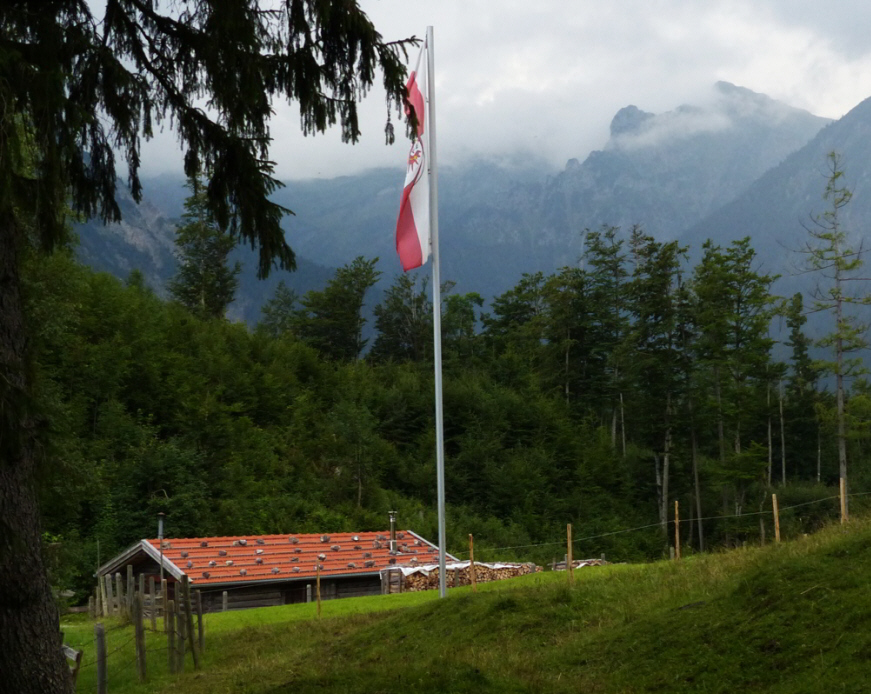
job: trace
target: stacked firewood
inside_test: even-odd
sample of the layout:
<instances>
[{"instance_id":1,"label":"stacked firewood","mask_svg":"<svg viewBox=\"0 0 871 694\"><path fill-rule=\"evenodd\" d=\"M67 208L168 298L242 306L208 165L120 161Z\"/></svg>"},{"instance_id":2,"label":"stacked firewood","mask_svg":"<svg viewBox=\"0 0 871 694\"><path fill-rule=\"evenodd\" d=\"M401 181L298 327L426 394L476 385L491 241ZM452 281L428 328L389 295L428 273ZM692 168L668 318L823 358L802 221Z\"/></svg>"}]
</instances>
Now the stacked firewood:
<instances>
[{"instance_id":1,"label":"stacked firewood","mask_svg":"<svg viewBox=\"0 0 871 694\"><path fill-rule=\"evenodd\" d=\"M507 565L503 564L490 566L486 564L475 562L475 575L477 583L482 583L507 579L540 571L543 569L531 563ZM437 567L428 571L422 570L403 576L403 591L415 591L437 589L439 585L439 569ZM454 567L448 565L446 571L448 587L471 585L471 571L468 564L464 566Z\"/></svg>"},{"instance_id":2,"label":"stacked firewood","mask_svg":"<svg viewBox=\"0 0 871 694\"><path fill-rule=\"evenodd\" d=\"M611 564L603 558L599 559L585 559L573 560L572 565L574 569L577 569L590 566L603 566ZM552 566L552 570L559 571L566 571L566 561L561 562L555 562Z\"/></svg>"}]
</instances>

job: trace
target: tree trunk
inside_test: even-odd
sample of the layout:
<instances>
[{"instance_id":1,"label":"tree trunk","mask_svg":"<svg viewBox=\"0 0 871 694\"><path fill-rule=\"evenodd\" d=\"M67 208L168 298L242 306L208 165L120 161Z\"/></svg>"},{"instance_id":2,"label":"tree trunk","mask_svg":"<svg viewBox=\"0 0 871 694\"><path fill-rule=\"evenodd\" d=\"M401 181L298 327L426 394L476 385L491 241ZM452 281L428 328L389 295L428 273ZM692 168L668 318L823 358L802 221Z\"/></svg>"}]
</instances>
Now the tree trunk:
<instances>
[{"instance_id":1,"label":"tree trunk","mask_svg":"<svg viewBox=\"0 0 871 694\"><path fill-rule=\"evenodd\" d=\"M29 403L31 390L20 286L18 232L12 219L0 221L0 645L0 687L5 691L27 694L71 694L73 689L65 659L60 648L59 617L51 593L41 552L40 537L40 521L35 488L36 422Z\"/></svg>"},{"instance_id":2,"label":"tree trunk","mask_svg":"<svg viewBox=\"0 0 871 694\"><path fill-rule=\"evenodd\" d=\"M663 483L662 472L660 464L660 458L658 453L654 451L653 455L654 457L657 497L657 507L660 524L667 537L667 516L663 515L663 510L665 507L663 500Z\"/></svg>"},{"instance_id":3,"label":"tree trunk","mask_svg":"<svg viewBox=\"0 0 871 694\"><path fill-rule=\"evenodd\" d=\"M565 381L564 386L564 390L566 405L569 405L570 401L570 350L571 346L570 329L567 333L564 364L564 375Z\"/></svg>"},{"instance_id":4,"label":"tree trunk","mask_svg":"<svg viewBox=\"0 0 871 694\"><path fill-rule=\"evenodd\" d=\"M773 464L773 452L772 429L771 415L770 410L771 388L770 381L767 385L767 440L768 454L767 477L767 483L770 488L772 482Z\"/></svg>"},{"instance_id":5,"label":"tree trunk","mask_svg":"<svg viewBox=\"0 0 871 694\"><path fill-rule=\"evenodd\" d=\"M694 409L692 397L690 397L689 402L691 453L696 508L699 552L703 552L705 547L704 542L701 499L698 460L698 451L696 433L694 418Z\"/></svg>"},{"instance_id":6,"label":"tree trunk","mask_svg":"<svg viewBox=\"0 0 871 694\"><path fill-rule=\"evenodd\" d=\"M623 395L622 391L619 395L620 405L620 421L622 444L622 457L625 458L626 456L626 440L625 419L624 404Z\"/></svg>"},{"instance_id":7,"label":"tree trunk","mask_svg":"<svg viewBox=\"0 0 871 694\"><path fill-rule=\"evenodd\" d=\"M660 521L665 532L667 532L669 507L669 485L670 459L672 443L671 414L671 400L670 393L667 397L666 408L666 426L663 445L663 458L661 474L660 495Z\"/></svg>"},{"instance_id":8,"label":"tree trunk","mask_svg":"<svg viewBox=\"0 0 871 694\"><path fill-rule=\"evenodd\" d=\"M716 366L714 369L715 387L715 392L717 407L717 425L719 449L720 460L721 464L725 464L725 445L724 426L722 404L720 383L719 370Z\"/></svg>"},{"instance_id":9,"label":"tree trunk","mask_svg":"<svg viewBox=\"0 0 871 694\"><path fill-rule=\"evenodd\" d=\"M839 464L839 477L844 481L845 509L847 517L849 517L847 471L844 388L843 369L843 357L844 353L842 336L840 332L842 323L842 302L839 297L836 306L837 324L839 332L836 341L836 349L837 369L836 378L837 400L837 429ZM840 282L836 284L839 296L840 296Z\"/></svg>"},{"instance_id":10,"label":"tree trunk","mask_svg":"<svg viewBox=\"0 0 871 694\"><path fill-rule=\"evenodd\" d=\"M821 423L818 417L817 422L817 461L816 480L819 484L821 480Z\"/></svg>"},{"instance_id":11,"label":"tree trunk","mask_svg":"<svg viewBox=\"0 0 871 694\"><path fill-rule=\"evenodd\" d=\"M611 443L612 449L616 450L617 428L617 423L618 411L617 407L612 407L611 428Z\"/></svg>"},{"instance_id":12,"label":"tree trunk","mask_svg":"<svg viewBox=\"0 0 871 694\"><path fill-rule=\"evenodd\" d=\"M785 431L784 409L783 388L782 379L779 384L779 407L780 429L781 457L781 462L782 484L786 485L787 478L786 475L786 454Z\"/></svg>"}]
</instances>

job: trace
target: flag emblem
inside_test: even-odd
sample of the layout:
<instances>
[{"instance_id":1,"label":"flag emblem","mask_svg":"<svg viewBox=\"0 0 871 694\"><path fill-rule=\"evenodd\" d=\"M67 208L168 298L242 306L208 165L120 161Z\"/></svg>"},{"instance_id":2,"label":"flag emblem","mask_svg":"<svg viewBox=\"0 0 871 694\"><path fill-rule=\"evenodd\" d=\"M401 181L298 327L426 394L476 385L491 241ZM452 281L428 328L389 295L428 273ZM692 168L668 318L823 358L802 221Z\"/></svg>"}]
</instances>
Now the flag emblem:
<instances>
[{"instance_id":1,"label":"flag emblem","mask_svg":"<svg viewBox=\"0 0 871 694\"><path fill-rule=\"evenodd\" d=\"M417 132L408 154L406 175L396 230L396 246L402 267L406 271L423 265L429 257L430 247L429 173L426 160L429 143L424 140L424 134L427 129L428 114L424 97L428 80L426 61L421 61L427 46L423 46L416 68L410 75L407 83L406 113L413 112L416 118Z\"/></svg>"}]
</instances>

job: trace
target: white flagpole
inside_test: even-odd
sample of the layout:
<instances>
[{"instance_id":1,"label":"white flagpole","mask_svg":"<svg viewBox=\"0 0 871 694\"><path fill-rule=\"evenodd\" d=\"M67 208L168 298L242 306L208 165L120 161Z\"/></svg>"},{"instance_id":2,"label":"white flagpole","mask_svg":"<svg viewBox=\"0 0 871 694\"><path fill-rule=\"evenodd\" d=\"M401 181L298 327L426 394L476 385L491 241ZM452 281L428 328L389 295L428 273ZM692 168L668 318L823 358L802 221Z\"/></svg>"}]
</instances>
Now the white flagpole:
<instances>
[{"instance_id":1,"label":"white flagpole","mask_svg":"<svg viewBox=\"0 0 871 694\"><path fill-rule=\"evenodd\" d=\"M433 278L434 367L435 373L437 484L439 568L439 596L443 599L446 595L446 541L444 463L444 435L442 385L441 316L439 248L438 237L438 193L434 75L433 26L428 26L426 37L427 77L427 112L425 121L428 134L429 196L431 243Z\"/></svg>"}]
</instances>

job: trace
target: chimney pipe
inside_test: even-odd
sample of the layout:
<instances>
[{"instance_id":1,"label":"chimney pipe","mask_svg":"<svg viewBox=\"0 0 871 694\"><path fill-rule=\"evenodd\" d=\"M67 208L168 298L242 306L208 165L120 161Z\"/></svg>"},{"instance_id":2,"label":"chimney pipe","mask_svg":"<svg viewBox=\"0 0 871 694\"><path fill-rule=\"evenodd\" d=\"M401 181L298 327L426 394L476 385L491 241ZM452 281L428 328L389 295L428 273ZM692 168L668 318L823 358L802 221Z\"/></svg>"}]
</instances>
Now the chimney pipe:
<instances>
[{"instance_id":1,"label":"chimney pipe","mask_svg":"<svg viewBox=\"0 0 871 694\"><path fill-rule=\"evenodd\" d=\"M396 535L396 511L389 511L390 527L390 552L396 552L397 548Z\"/></svg>"},{"instance_id":2,"label":"chimney pipe","mask_svg":"<svg viewBox=\"0 0 871 694\"><path fill-rule=\"evenodd\" d=\"M162 512L158 512L158 540L160 555L160 573L161 587L164 577L163 548L164 526L164 518L165 514Z\"/></svg>"}]
</instances>

